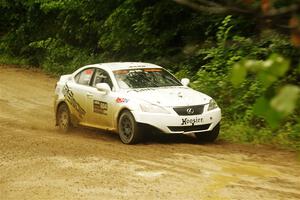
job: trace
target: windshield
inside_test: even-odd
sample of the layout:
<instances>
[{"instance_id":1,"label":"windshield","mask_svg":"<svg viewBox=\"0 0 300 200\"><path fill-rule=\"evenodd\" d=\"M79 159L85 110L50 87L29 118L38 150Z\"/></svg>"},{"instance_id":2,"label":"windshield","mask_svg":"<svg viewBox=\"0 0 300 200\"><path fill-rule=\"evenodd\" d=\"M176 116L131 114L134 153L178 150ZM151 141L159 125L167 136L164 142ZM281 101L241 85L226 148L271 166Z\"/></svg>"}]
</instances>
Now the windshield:
<instances>
[{"instance_id":1,"label":"windshield","mask_svg":"<svg viewBox=\"0 0 300 200\"><path fill-rule=\"evenodd\" d=\"M120 70L114 71L114 74L118 84L120 88L124 89L133 88L141 88L156 87L177 86L182 86L182 84L173 76L170 73L163 69L159 68L147 68L143 69L136 69Z\"/></svg>"}]
</instances>

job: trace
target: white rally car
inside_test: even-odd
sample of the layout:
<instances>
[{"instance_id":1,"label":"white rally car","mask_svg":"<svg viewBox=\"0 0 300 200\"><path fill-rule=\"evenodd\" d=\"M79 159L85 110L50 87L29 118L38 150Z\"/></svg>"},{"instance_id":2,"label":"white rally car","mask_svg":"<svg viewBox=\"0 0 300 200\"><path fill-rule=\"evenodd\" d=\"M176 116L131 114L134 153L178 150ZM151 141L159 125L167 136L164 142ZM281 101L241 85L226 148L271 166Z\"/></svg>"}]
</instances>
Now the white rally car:
<instances>
[{"instance_id":1,"label":"white rally car","mask_svg":"<svg viewBox=\"0 0 300 200\"><path fill-rule=\"evenodd\" d=\"M71 74L61 76L56 86L55 93L55 110L56 124L63 131L69 131L72 126L80 125L98 128L113 131L118 133L122 142L126 144L132 144L138 142L146 132L145 127L151 127L164 133L171 134L181 134L194 133L199 140L211 142L215 140L219 134L221 115L221 111L214 100L210 97L202 93L196 91L188 87L189 79L183 79L179 81L172 75L162 67L153 64L136 62L121 62L117 63L104 63L85 66L77 70Z\"/></svg>"}]
</instances>

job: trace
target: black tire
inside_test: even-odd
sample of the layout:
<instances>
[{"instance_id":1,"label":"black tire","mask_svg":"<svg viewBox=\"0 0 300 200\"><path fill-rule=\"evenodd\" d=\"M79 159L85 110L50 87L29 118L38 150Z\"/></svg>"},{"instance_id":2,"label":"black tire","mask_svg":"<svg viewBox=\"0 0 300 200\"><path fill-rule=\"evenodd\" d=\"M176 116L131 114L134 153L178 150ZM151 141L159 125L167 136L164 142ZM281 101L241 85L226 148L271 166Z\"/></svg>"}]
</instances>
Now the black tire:
<instances>
[{"instance_id":1,"label":"black tire","mask_svg":"<svg viewBox=\"0 0 300 200\"><path fill-rule=\"evenodd\" d=\"M70 131L70 130L72 127L70 116L70 112L66 104L64 103L60 105L57 112L57 122L58 126L61 131L66 133L66 132Z\"/></svg>"},{"instance_id":2,"label":"black tire","mask_svg":"<svg viewBox=\"0 0 300 200\"><path fill-rule=\"evenodd\" d=\"M138 142L139 142L142 137L141 133L139 129L138 125L135 120L133 115L132 115L130 111L126 110L121 113L121 114L118 121L118 130L119 136L121 140L124 144L134 144Z\"/></svg>"},{"instance_id":3,"label":"black tire","mask_svg":"<svg viewBox=\"0 0 300 200\"><path fill-rule=\"evenodd\" d=\"M217 124L212 131L202 132L197 133L195 134L197 138L200 142L214 142L217 138L219 134L220 128L220 124Z\"/></svg>"}]
</instances>

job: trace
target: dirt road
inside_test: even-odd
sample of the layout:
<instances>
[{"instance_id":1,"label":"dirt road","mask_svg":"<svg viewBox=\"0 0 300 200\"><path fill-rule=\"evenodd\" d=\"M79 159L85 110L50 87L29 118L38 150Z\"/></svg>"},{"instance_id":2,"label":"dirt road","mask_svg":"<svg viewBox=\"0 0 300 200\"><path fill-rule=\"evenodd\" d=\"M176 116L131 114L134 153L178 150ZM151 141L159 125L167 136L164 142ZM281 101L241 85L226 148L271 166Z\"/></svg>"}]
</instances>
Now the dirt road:
<instances>
[{"instance_id":1,"label":"dirt road","mask_svg":"<svg viewBox=\"0 0 300 200\"><path fill-rule=\"evenodd\" d=\"M123 145L116 134L87 129L79 128L68 134L60 133L54 125L53 108L53 92L56 80L36 71L20 69L0 65L0 200L11 199L106 199L248 199L300 199L300 167L294 153L259 147L229 144L223 141L218 141L214 144L206 145L197 144L193 138L187 136L181 137L166 137L150 138L147 142L133 146Z\"/></svg>"}]
</instances>

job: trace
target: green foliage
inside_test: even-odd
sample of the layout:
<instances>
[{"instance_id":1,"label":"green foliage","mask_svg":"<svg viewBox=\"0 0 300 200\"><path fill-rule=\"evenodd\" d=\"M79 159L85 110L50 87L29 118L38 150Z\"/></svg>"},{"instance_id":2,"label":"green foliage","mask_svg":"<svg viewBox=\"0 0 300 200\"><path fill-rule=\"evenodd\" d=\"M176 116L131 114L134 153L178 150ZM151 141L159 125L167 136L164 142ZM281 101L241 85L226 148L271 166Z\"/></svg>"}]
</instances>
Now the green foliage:
<instances>
[{"instance_id":1,"label":"green foliage","mask_svg":"<svg viewBox=\"0 0 300 200\"><path fill-rule=\"evenodd\" d=\"M246 78L248 72L254 72L257 76L257 78L261 84L264 91L267 91L276 81L278 82L281 77L283 77L288 70L290 66L290 61L277 54L273 54L266 60L246 60L236 63L233 67L231 73L231 81L234 86L238 87ZM276 128L279 126L279 122L294 111L299 94L300 90L300 87L292 85L284 85L280 90L277 95L271 98L266 94L258 99L254 105L254 112L256 115L264 117L269 124L272 128Z\"/></svg>"},{"instance_id":2,"label":"green foliage","mask_svg":"<svg viewBox=\"0 0 300 200\"><path fill-rule=\"evenodd\" d=\"M296 104L298 100L300 92L300 87L293 85L285 85L285 86L281 88L277 95L272 99L270 103L272 108L283 115L285 117L288 115L293 113L296 107Z\"/></svg>"},{"instance_id":3,"label":"green foliage","mask_svg":"<svg viewBox=\"0 0 300 200\"><path fill-rule=\"evenodd\" d=\"M233 85L237 86L241 84L245 79L247 74L247 71L257 73L259 80L262 82L263 86L267 88L271 85L286 73L288 69L290 64L289 60L284 59L282 56L276 54L272 54L268 59L264 61L262 60L250 60L248 59L234 64L231 75L231 80L233 84Z\"/></svg>"},{"instance_id":4,"label":"green foliage","mask_svg":"<svg viewBox=\"0 0 300 200\"><path fill-rule=\"evenodd\" d=\"M222 127L223 133L221 136L223 139L228 140L233 142L246 143L250 143L250 142L255 144L268 143L276 143L277 138L276 137L270 129L263 127L259 129L249 126L247 123L239 121L235 121L237 122L229 122L223 123Z\"/></svg>"},{"instance_id":5,"label":"green foliage","mask_svg":"<svg viewBox=\"0 0 300 200\"><path fill-rule=\"evenodd\" d=\"M35 49L40 52L41 56L43 54L42 64L42 68L46 71L59 75L68 73L72 72L78 68L88 63L99 62L99 58L97 58L93 55L88 53L88 51L84 51L81 49L66 44L59 40L52 38L48 38L48 39L40 41L30 43L29 46L30 48Z\"/></svg>"},{"instance_id":6,"label":"green foliage","mask_svg":"<svg viewBox=\"0 0 300 200\"><path fill-rule=\"evenodd\" d=\"M289 123L296 127L298 123L293 116L288 121L286 116L291 116L299 106L295 103L299 101L299 88L291 83L299 85L299 71L290 67L291 64L299 62L292 57L299 55L299 51L292 47L287 38L269 30L261 34L261 38L248 38L241 36L232 34L229 32L235 28L231 24L230 17L226 17L219 28L217 34L217 42L215 47L206 49L201 49L197 52L203 56L206 63L202 64L196 75L192 76L193 81L192 86L198 90L203 91L216 99L222 109L226 128L230 120L230 131L225 131L228 135L223 137L227 139L248 142L264 142L271 141L280 143L280 139L284 139L287 145L293 144L292 137L296 135L295 131L288 133L282 133L284 124ZM278 52L292 58L291 60L279 55ZM276 129L268 129L269 126ZM268 33L268 38L265 37L266 33ZM222 40L227 37L226 41Z\"/></svg>"},{"instance_id":7,"label":"green foliage","mask_svg":"<svg viewBox=\"0 0 300 200\"><path fill-rule=\"evenodd\" d=\"M254 108L254 113L265 118L270 125L271 127L275 128L278 126L278 122L282 119L283 116L273 108L271 107L270 102L269 100L264 97L260 97L262 98L257 99L256 103L254 105L253 110Z\"/></svg>"},{"instance_id":8,"label":"green foliage","mask_svg":"<svg viewBox=\"0 0 300 200\"><path fill-rule=\"evenodd\" d=\"M0 64L14 65L27 66L28 64L28 60L22 58L14 57L13 57L9 55L4 54L0 54Z\"/></svg>"}]
</instances>

